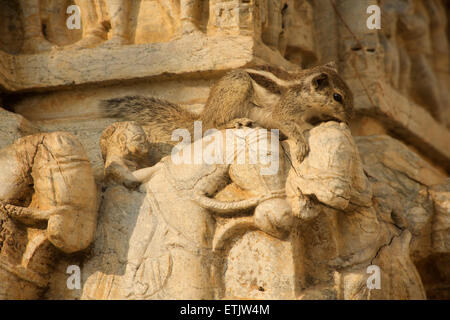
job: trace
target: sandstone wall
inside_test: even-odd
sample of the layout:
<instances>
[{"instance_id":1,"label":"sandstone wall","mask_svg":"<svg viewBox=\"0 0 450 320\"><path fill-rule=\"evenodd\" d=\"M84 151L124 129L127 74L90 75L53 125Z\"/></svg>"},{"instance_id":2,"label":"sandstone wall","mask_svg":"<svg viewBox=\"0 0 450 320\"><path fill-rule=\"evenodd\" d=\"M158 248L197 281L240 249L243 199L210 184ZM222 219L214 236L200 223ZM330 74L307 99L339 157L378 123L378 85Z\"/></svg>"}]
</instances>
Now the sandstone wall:
<instances>
[{"instance_id":1,"label":"sandstone wall","mask_svg":"<svg viewBox=\"0 0 450 320\"><path fill-rule=\"evenodd\" d=\"M277 239L243 220L234 238L228 239L220 258L229 266L223 279L210 279L214 298L235 298L303 299L434 298L450 298L448 175L450 171L449 42L448 22L450 7L449 0L414 1L374 0L232 0L186 1L154 0L115 1L123 7L117 12L111 1L55 0L12 1L0 0L0 149L10 145L20 138L37 133L68 132L80 142L89 161L99 194L89 196L102 198L96 238L90 248L77 253L58 253L44 299L128 298L117 293L123 287L115 282L126 276L129 241L142 208L129 203L131 198L142 199L146 192L124 188L106 190L104 163L99 143L103 130L119 120L106 116L99 107L102 100L129 95L140 95L168 100L196 113L201 112L213 85L230 70L266 64L292 72L335 61L339 72L354 94L355 115L349 124L352 139L347 148L356 154L341 162L353 161L362 168L360 173L351 172L352 180L367 179L373 195L370 205L363 205L358 209L338 208L302 225L286 239ZM364 282L366 262L390 268L384 281L391 284L389 292L359 291L351 286ZM70 291L66 286L68 265L81 265L84 289ZM377 4L381 14L381 29L369 29L366 22L371 15L366 9ZM69 29L67 7L79 5L81 28ZM361 248L372 227L384 229L366 254ZM340 210L349 215L361 214L370 218L366 229L356 221L340 221ZM407 270L406 275L392 276L401 265ZM286 266L276 266L278 256L286 259ZM401 277L408 278L417 285L409 288ZM346 229L356 232L353 238L343 236ZM218 219L217 231L229 222ZM240 189L239 198L245 199L251 196ZM313 234L302 236L302 230L316 230ZM149 165L160 159L155 153ZM339 284L349 290L333 290ZM169 262L161 260L167 272ZM228 190L221 195L228 201ZM391 256L406 253L396 260ZM339 272L335 265L348 269ZM358 261L351 270L353 258ZM0 222L0 241L3 228ZM148 137L151 142L159 137ZM357 188L349 182L348 188ZM163 253L157 259L167 258Z\"/></svg>"}]
</instances>

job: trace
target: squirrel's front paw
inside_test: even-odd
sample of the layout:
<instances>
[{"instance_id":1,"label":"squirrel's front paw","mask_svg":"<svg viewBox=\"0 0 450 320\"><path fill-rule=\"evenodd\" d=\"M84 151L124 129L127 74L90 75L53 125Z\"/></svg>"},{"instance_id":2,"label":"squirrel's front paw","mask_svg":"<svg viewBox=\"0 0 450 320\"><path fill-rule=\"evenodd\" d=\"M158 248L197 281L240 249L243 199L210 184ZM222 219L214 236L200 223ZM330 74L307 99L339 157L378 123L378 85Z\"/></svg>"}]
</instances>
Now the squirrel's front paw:
<instances>
[{"instance_id":1,"label":"squirrel's front paw","mask_svg":"<svg viewBox=\"0 0 450 320\"><path fill-rule=\"evenodd\" d=\"M298 148L296 155L298 162L303 162L303 161L308 154L309 152L309 147L307 143L299 140L297 144Z\"/></svg>"},{"instance_id":2,"label":"squirrel's front paw","mask_svg":"<svg viewBox=\"0 0 450 320\"><path fill-rule=\"evenodd\" d=\"M226 128L231 128L240 129L244 127L248 127L249 128L253 127L254 123L254 121L250 119L246 118L238 118L231 121L227 124Z\"/></svg>"},{"instance_id":3,"label":"squirrel's front paw","mask_svg":"<svg viewBox=\"0 0 450 320\"><path fill-rule=\"evenodd\" d=\"M129 189L134 190L139 187L141 183L138 180L134 179L127 179L129 178L125 179L124 178L123 185Z\"/></svg>"}]
</instances>

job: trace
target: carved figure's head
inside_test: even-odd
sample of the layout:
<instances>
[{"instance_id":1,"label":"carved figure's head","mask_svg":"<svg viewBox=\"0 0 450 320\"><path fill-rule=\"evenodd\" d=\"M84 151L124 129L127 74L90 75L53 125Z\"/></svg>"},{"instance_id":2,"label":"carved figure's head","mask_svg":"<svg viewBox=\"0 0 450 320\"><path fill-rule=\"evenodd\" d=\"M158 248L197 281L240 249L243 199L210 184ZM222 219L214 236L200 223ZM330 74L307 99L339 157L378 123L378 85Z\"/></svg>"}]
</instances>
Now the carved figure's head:
<instances>
[{"instance_id":1,"label":"carved figure's head","mask_svg":"<svg viewBox=\"0 0 450 320\"><path fill-rule=\"evenodd\" d=\"M132 121L127 122L120 122L112 124L106 129L103 132L100 139L100 145L104 162L107 158L112 152L115 156L120 156L131 160L133 159L146 157L149 151L149 145L146 134L140 125Z\"/></svg>"}]
</instances>

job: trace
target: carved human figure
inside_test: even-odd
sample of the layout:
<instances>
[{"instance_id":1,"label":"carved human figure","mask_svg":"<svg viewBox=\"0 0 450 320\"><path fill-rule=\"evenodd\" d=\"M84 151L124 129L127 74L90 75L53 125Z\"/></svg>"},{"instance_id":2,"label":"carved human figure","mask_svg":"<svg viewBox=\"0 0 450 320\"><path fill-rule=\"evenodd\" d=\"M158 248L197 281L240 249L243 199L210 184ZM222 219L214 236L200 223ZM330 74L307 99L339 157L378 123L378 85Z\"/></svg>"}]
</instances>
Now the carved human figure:
<instances>
[{"instance_id":1,"label":"carved human figure","mask_svg":"<svg viewBox=\"0 0 450 320\"><path fill-rule=\"evenodd\" d=\"M435 70L441 72L448 71L449 61L449 45L446 36L446 32L447 18L443 1L439 0L432 0L423 3L428 14L429 18L431 43L433 51L433 63Z\"/></svg>"},{"instance_id":2,"label":"carved human figure","mask_svg":"<svg viewBox=\"0 0 450 320\"><path fill-rule=\"evenodd\" d=\"M120 186L111 191L106 208L120 207L114 217L104 217L116 223L129 214L137 221L129 227L125 242L117 247L121 263L121 272L113 272L110 268L89 280L84 289L87 298L166 299L203 299L222 298L226 286L224 256L237 238L249 231L260 230L272 236L270 241L290 241L297 270L294 276L299 299L366 299L377 298L390 299L423 298L423 286L409 255L410 233L406 230L398 230L385 216L381 219L372 194L372 186L364 172L356 145L347 126L336 122L328 122L311 129L307 136L311 149L307 157L301 163L295 157L297 145L289 140L281 142L280 155L275 155L268 137L242 134L246 129L233 129L228 131L235 141L258 142L257 147L249 143L236 151L234 144L231 154L224 129L219 136L212 132L191 144L176 146L173 153L154 166L137 170L132 173L142 185L139 192L131 192ZM367 265L377 264L383 271L382 277L383 287L378 291L366 289ZM269 174L262 174L262 168L273 167L265 161L251 163L252 150L262 151L277 163L276 170ZM111 244L115 241L104 241L110 236L103 225L99 236L100 244ZM130 198L127 208L113 202L121 197ZM199 153L203 156L200 160L191 157ZM104 260L99 256L93 266ZM122 226L118 237L124 237ZM400 272L389 272L392 266ZM116 246L108 246L114 253Z\"/></svg>"},{"instance_id":3,"label":"carved human figure","mask_svg":"<svg viewBox=\"0 0 450 320\"><path fill-rule=\"evenodd\" d=\"M141 126L134 122L118 122L107 127L102 133L99 144L105 164L104 188L102 195L102 201L99 213L99 226L91 252L92 256L84 265L84 281L81 299L117 299L122 298L118 284L123 273L124 266L121 262L126 261L127 251L131 250L126 243L136 222L137 217L145 195L135 188L141 183L131 172L149 166L149 145L146 135ZM147 231L151 234L151 228Z\"/></svg>"},{"instance_id":4,"label":"carved human figure","mask_svg":"<svg viewBox=\"0 0 450 320\"><path fill-rule=\"evenodd\" d=\"M159 2L165 9L168 13L171 18L173 25L179 25L179 27L175 33L176 38L181 36L200 32L199 23L200 23L199 18L200 14L201 6L204 2L197 0L187 0L165 1L163 0Z\"/></svg>"},{"instance_id":5,"label":"carved human figure","mask_svg":"<svg viewBox=\"0 0 450 320\"><path fill-rule=\"evenodd\" d=\"M380 214L372 203L372 190L370 182L364 173L358 150L347 126L334 122L326 122L310 130L308 140L311 147L310 152L303 162L299 162L293 155L297 146L290 140L281 142L283 151L280 155L280 162L285 162L286 169L279 170L276 176L265 179L264 185L270 185L269 181L274 179L284 183L287 192L284 198L268 200L267 202L277 200L270 213L261 215L258 209L265 210L263 201L256 208L253 220L249 217L231 218L229 223L220 226L215 232L214 251L217 255L226 254L231 250L227 248L246 232L260 229L282 240L290 242L296 267L295 280L298 299L424 299L423 285L410 256L409 245L411 234L408 230L399 231L392 224L379 218ZM235 183L257 189L261 182L255 173L245 174L251 167L242 167L243 171L232 171ZM366 269L369 264L376 264L383 270L381 290L369 290L366 283L368 277ZM228 265L223 262L214 271L214 278L219 287L219 298L223 298L227 284L224 278ZM279 230L291 231L290 237L283 237ZM291 218L280 213L291 211ZM402 289L392 291L393 287Z\"/></svg>"},{"instance_id":6,"label":"carved human figure","mask_svg":"<svg viewBox=\"0 0 450 320\"><path fill-rule=\"evenodd\" d=\"M243 200L223 201L212 197L230 181L240 185L242 176L239 171L246 166L237 164L236 160L242 152L249 152L248 146L234 152L228 149L228 159L224 147L228 145L224 140L219 144L214 143L226 137L224 133L221 137L200 139L193 143L177 150L170 156L163 158L157 165L134 172L135 176L144 183L143 187L146 193L146 203L143 207L130 240L130 249L128 253L127 265L123 282L123 295L130 299L212 299L215 295L210 274L214 259L212 252L212 242L215 230L215 215L235 216L256 207L257 205L283 196L283 192L259 185L256 189L245 190L246 196ZM179 163L173 159L189 154L194 155L200 146L204 150L216 150L217 162L204 161L193 163ZM256 164L251 172L260 175ZM236 134L238 130L232 130L231 134ZM144 234L149 235L143 239Z\"/></svg>"},{"instance_id":7,"label":"carved human figure","mask_svg":"<svg viewBox=\"0 0 450 320\"><path fill-rule=\"evenodd\" d=\"M399 89L400 73L400 54L399 50L405 50L398 47L402 45L398 43L397 33L398 15L408 7L402 2L389 0L382 3L383 17L384 17L383 26L379 35L381 44L383 45L384 51L384 57L385 73L394 88ZM406 91L402 89L404 93Z\"/></svg>"},{"instance_id":8,"label":"carved human figure","mask_svg":"<svg viewBox=\"0 0 450 320\"><path fill-rule=\"evenodd\" d=\"M198 11L199 7L199 0L180 0L180 12L181 34L183 35L188 34L199 31Z\"/></svg>"},{"instance_id":9,"label":"carved human figure","mask_svg":"<svg viewBox=\"0 0 450 320\"><path fill-rule=\"evenodd\" d=\"M22 50L25 53L36 53L48 51L55 47L55 46L46 39L43 33L43 25L41 20L40 5L40 0L19 0L20 5L22 13L22 22L24 33L24 40Z\"/></svg>"},{"instance_id":10,"label":"carved human figure","mask_svg":"<svg viewBox=\"0 0 450 320\"><path fill-rule=\"evenodd\" d=\"M314 36L314 8L311 1L305 0L299 1L290 1L287 3L287 7L283 13L283 29L280 46L280 53L288 60L299 65L303 68L307 68L313 65L316 65L318 60L316 46Z\"/></svg>"},{"instance_id":11,"label":"carved human figure","mask_svg":"<svg viewBox=\"0 0 450 320\"><path fill-rule=\"evenodd\" d=\"M106 184L122 184L131 189L137 187L141 183L133 176L132 172L139 169L144 168L149 166L149 144L145 133L141 126L134 122L119 122L111 125L103 131L100 140L100 147L102 152L102 156L105 162L105 180Z\"/></svg>"},{"instance_id":12,"label":"carved human figure","mask_svg":"<svg viewBox=\"0 0 450 320\"><path fill-rule=\"evenodd\" d=\"M97 190L90 164L81 145L72 135L62 132L38 134L18 139L14 144L0 150L0 175L2 182L0 189L0 236L2 240L0 246L0 297L7 298L37 299L47 285L49 276L58 253L71 253L85 249L93 239L95 231L97 211Z\"/></svg>"},{"instance_id":13,"label":"carved human figure","mask_svg":"<svg viewBox=\"0 0 450 320\"><path fill-rule=\"evenodd\" d=\"M310 130L309 141L312 150L304 162L298 163L296 159L291 159L294 169L289 172L286 187L287 197L295 213L298 192L314 200L309 203L311 213L317 210L315 215L301 215L301 222L297 224L299 231L298 243L302 249L299 257L303 272L300 278L300 299L421 299L425 298L422 282L410 256L410 247L411 233L407 230L398 230L392 223L381 217L374 204L372 186L364 171L356 145L347 126L333 122L328 122ZM367 267L373 264L379 266L382 271L382 285L380 290L371 290L367 285ZM287 148L291 153L295 147L289 140Z\"/></svg>"},{"instance_id":14,"label":"carved human figure","mask_svg":"<svg viewBox=\"0 0 450 320\"><path fill-rule=\"evenodd\" d=\"M130 20L129 14L131 2L126 0L103 0L90 0L75 0L75 2L80 8L82 16L83 28L83 36L81 40L67 47L67 48L80 49L94 47L104 42L103 46L116 46L129 44L130 42L129 20ZM106 27L108 23L111 28L111 35L108 41L107 36L108 31ZM106 5L108 12L107 16L103 9Z\"/></svg>"},{"instance_id":15,"label":"carved human figure","mask_svg":"<svg viewBox=\"0 0 450 320\"><path fill-rule=\"evenodd\" d=\"M262 38L263 42L273 49L275 50L279 50L283 56L287 45L287 40L288 36L287 31L287 11L291 0L264 0L262 3Z\"/></svg>"},{"instance_id":16,"label":"carved human figure","mask_svg":"<svg viewBox=\"0 0 450 320\"><path fill-rule=\"evenodd\" d=\"M430 111L431 115L439 121L443 120L444 107L441 98L439 88L439 84L429 59L432 53L432 48L429 25L430 18L422 1L414 1L408 0L403 2L407 3L408 9L399 16L399 35L404 45L410 65L410 73L405 70L401 70L409 75L410 83L409 94L421 105Z\"/></svg>"},{"instance_id":17,"label":"carved human figure","mask_svg":"<svg viewBox=\"0 0 450 320\"><path fill-rule=\"evenodd\" d=\"M80 49L94 47L101 44L104 46L117 46L131 44L130 33L130 10L132 2L125 0L75 0L75 3L80 6L84 25L83 29L83 38L75 44L68 46L68 48ZM170 2L162 1L162 5L166 6L171 16L180 20L180 29L179 36L199 31L199 23L198 19L200 2L197 0L181 0L178 2ZM106 26L109 24L111 28L111 34L108 40L108 29ZM108 9L108 13L104 12L104 7Z\"/></svg>"},{"instance_id":18,"label":"carved human figure","mask_svg":"<svg viewBox=\"0 0 450 320\"><path fill-rule=\"evenodd\" d=\"M448 22L443 2L440 0L433 0L424 2L425 7L430 18L430 33L433 55L431 59L434 71L438 80L439 90L440 88L441 101L443 109L441 113L445 125L450 126L450 112L448 107L446 108L449 104L449 95L446 81L446 77L449 70L449 64L450 60L449 56L449 46L446 29Z\"/></svg>"}]
</instances>

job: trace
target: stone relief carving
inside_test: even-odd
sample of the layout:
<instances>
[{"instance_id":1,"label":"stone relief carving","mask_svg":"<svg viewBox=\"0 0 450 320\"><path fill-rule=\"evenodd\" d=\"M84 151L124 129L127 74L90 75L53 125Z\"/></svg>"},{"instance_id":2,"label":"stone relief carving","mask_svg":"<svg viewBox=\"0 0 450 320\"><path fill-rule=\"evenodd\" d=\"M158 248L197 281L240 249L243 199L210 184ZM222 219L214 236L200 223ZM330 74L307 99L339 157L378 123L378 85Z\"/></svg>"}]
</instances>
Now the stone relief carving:
<instances>
[{"instance_id":1,"label":"stone relief carving","mask_svg":"<svg viewBox=\"0 0 450 320\"><path fill-rule=\"evenodd\" d=\"M439 125L448 122L448 50L446 1L382 1L382 29L362 39L364 45L350 53L342 49L354 41L355 24L345 25L340 21L356 16L365 4L349 8L350 1L332 2L317 0L209 0L164 0L152 1L99 0L49 1L56 10L44 9L41 0L18 0L16 4L2 4L0 27L22 25L0 41L1 48L13 48L0 53L0 102L7 109L0 109L0 249L0 299L235 299L401 299L450 298L448 287L450 253L448 156L445 140L449 131ZM229 69L250 67L261 62L288 68L313 66L335 54L339 69L354 92L358 80L345 69L351 53L374 57L354 66L364 77L378 79L355 94L358 115L373 116L378 122L354 120L377 135L359 136L345 124L336 122L316 123L306 136L310 152L302 162L297 161L298 146L291 140L280 141L279 150L265 149L266 158L278 160L276 174L262 174L273 162L236 163L240 155L250 159L254 144L271 145L271 137L245 135L256 128L230 128L231 133L249 143L230 159L226 157L230 147L225 140L217 147L208 135L188 145L174 147L160 162L153 130L133 122L118 122L95 113L96 102L126 94L142 94L172 100L189 110L201 108L214 81ZM72 3L81 7L83 31L54 33L68 15L61 8ZM67 262L82 266L82 289L70 293L65 286ZM176 161L201 148L213 152L222 162L180 163ZM367 267L376 265L381 271L381 289L369 289ZM130 56L136 52L143 61L128 69ZM3 85L15 67L18 75L9 88ZM386 88L386 97L373 96L372 86ZM409 146L380 132L399 138L406 133ZM377 106L386 104L388 112L379 117ZM437 121L419 122L430 113ZM94 49L60 53L53 50ZM334 38L331 30L346 28ZM175 57L186 48L185 60ZM391 98L391 86L400 98ZM94 181L91 165L98 170ZM402 103L409 106L405 109L396 109ZM269 82L264 90L274 89ZM275 82L282 80L268 75ZM93 88L80 85L95 84Z\"/></svg>"},{"instance_id":2,"label":"stone relief carving","mask_svg":"<svg viewBox=\"0 0 450 320\"><path fill-rule=\"evenodd\" d=\"M445 115L448 104L448 90L442 88L438 74L444 70L448 70L448 43L445 39L445 33L442 28L446 23L446 17L442 1L429 1L425 3L418 1L383 1L383 11L386 15L386 25L380 33L380 39L385 51L385 73L392 85L404 94L408 95L417 103L425 108L438 120L445 123Z\"/></svg>"},{"instance_id":3,"label":"stone relief carving","mask_svg":"<svg viewBox=\"0 0 450 320\"><path fill-rule=\"evenodd\" d=\"M201 3L201 1L197 0L180 0L180 13L181 31L182 35L200 31L199 30L199 23L198 18L199 14L198 10Z\"/></svg>"},{"instance_id":4,"label":"stone relief carving","mask_svg":"<svg viewBox=\"0 0 450 320\"><path fill-rule=\"evenodd\" d=\"M213 298L214 291L211 282L210 274L213 261L212 246L215 224L213 215L234 215L266 202L266 208L260 209L266 214L269 199L280 197L280 190L256 190L254 195L250 198L230 202L217 200L207 196L215 193L225 185L229 178L232 182L238 168L233 166L233 159L222 159L224 164L213 164L201 163L197 165L187 164L175 164L169 155L153 167L135 171L132 175L145 184L144 189L146 193L145 200L140 209L135 228L130 236L130 248L127 254L126 265L121 282L121 291L117 297L139 299L157 298L162 299L185 298L198 299ZM181 154L197 149L200 143L204 149L212 142L204 139L177 151ZM220 156L227 157L226 152L221 152ZM89 295L98 298L98 292ZM192 267L188 269L184 268L188 263ZM252 173L257 172L255 167Z\"/></svg>"},{"instance_id":5,"label":"stone relief carving","mask_svg":"<svg viewBox=\"0 0 450 320\"><path fill-rule=\"evenodd\" d=\"M102 153L103 160L105 161L105 183L110 184L114 183L118 184L122 184L127 187L132 189L138 186L140 183L132 174L133 171L149 166L149 145L146 134L140 126L134 122L123 122L116 123L108 127L102 134L100 141L100 146Z\"/></svg>"},{"instance_id":6,"label":"stone relief carving","mask_svg":"<svg viewBox=\"0 0 450 320\"><path fill-rule=\"evenodd\" d=\"M130 37L129 23L130 19L129 15L131 2L123 0L96 0L92 1L84 0L75 0L75 4L79 6L82 15L83 29L83 35L81 40L74 44L69 46L68 49L78 49L94 47L106 41L102 46L117 46L129 44L131 42ZM108 32L110 28L111 34L108 40Z\"/></svg>"},{"instance_id":7,"label":"stone relief carving","mask_svg":"<svg viewBox=\"0 0 450 320\"><path fill-rule=\"evenodd\" d=\"M23 30L23 43L21 52L27 54L48 52L53 49L64 50L91 48L99 46L106 47L115 47L134 43L132 42L136 32L131 29L136 26L138 18L146 18L150 15L154 16L155 14L168 15L174 33L172 38L177 38L188 34L200 32L200 28L204 3L197 0L184 0L178 1L164 0L158 1L158 8L143 9L145 17L140 17L138 12L141 3L122 0L81 0L48 2L50 13L43 13L43 6L40 0L20 0L20 13ZM69 16L66 10L71 4L77 5L79 9L75 14L80 16L82 24L82 34L80 39L74 43L67 45L67 39L68 34L78 34L77 30L67 30L66 21ZM52 43L44 33L59 33L53 36L59 43ZM149 30L157 35L158 30ZM155 12L155 9L159 9L160 12ZM72 35L68 41L72 41Z\"/></svg>"},{"instance_id":8,"label":"stone relief carving","mask_svg":"<svg viewBox=\"0 0 450 320\"><path fill-rule=\"evenodd\" d=\"M221 32L239 34L243 32L251 35L252 29L259 30L259 36L266 45L300 64L299 50L311 54L313 48L311 34L308 30L312 31L312 6L308 1L276 0L257 0L245 2L235 1L222 1L214 0L207 3L196 0L184 0L178 1L160 0L157 4L160 15L167 15L173 34L171 40L187 35L193 34L202 35L202 24L208 24L208 34L212 35ZM75 49L92 48L100 45L104 47L115 47L133 43L133 33L131 29L139 17L132 16L135 4L124 0L74 0L74 4L78 6L82 24L82 38L73 44L60 46L50 42L43 33L42 11L38 0L29 1L21 0L22 20L24 35L23 53L37 53L49 51L53 49ZM67 12L65 17L59 12L60 17L53 17L53 23L62 24L53 28L66 28L63 17L67 18ZM66 9L69 2L65 1L58 4L52 3L54 9ZM209 8L209 21L203 22L204 11ZM293 37L298 32L302 33L302 37ZM144 7L145 15L151 14ZM260 25L252 26L256 17L255 23ZM152 33L159 30L148 30ZM155 36L156 42L159 36Z\"/></svg>"},{"instance_id":9,"label":"stone relief carving","mask_svg":"<svg viewBox=\"0 0 450 320\"><path fill-rule=\"evenodd\" d=\"M405 292L384 290L371 291L366 288L366 268L374 262L377 252L367 244L378 243L380 247L385 243L389 243L389 238L399 236L397 231L391 229L389 225L379 220L378 215L372 204L371 186L363 172L357 149L347 127L332 123L327 123L311 130L309 140L311 151L305 161L300 164L291 156L289 163L293 166L288 172L286 183L286 195L293 212L300 208L297 214L300 218L291 224L292 232L290 239L292 243L294 263L300 271L296 274L299 287L290 289L301 299L348 299L353 298L364 299L424 298L423 288L415 267L409 259L408 246L410 238L407 231L400 237L403 244L402 250L389 247L386 261L377 261L382 269L386 263L401 263L407 271L399 276L385 272L386 281L405 288ZM303 215L303 210L298 204L304 195L315 198L312 208L316 211L316 217ZM288 141L285 151L297 147ZM393 262L395 256L399 257L399 262ZM225 292L233 292L225 285ZM331 275L327 280L325 274Z\"/></svg>"},{"instance_id":10,"label":"stone relief carving","mask_svg":"<svg viewBox=\"0 0 450 320\"><path fill-rule=\"evenodd\" d=\"M219 33L230 34L238 34L244 31L251 32L253 27L252 12L252 6L253 2L249 1L244 1L241 3L237 1L210 0L209 4L210 10L209 10L208 33L212 35Z\"/></svg>"},{"instance_id":11,"label":"stone relief carving","mask_svg":"<svg viewBox=\"0 0 450 320\"><path fill-rule=\"evenodd\" d=\"M287 0L281 1L273 1L270 0L266 1L262 1L262 15L261 19L262 25L262 38L263 42L273 49L278 50L283 54L286 48L288 35L287 24L287 11L289 7Z\"/></svg>"},{"instance_id":12,"label":"stone relief carving","mask_svg":"<svg viewBox=\"0 0 450 320\"><path fill-rule=\"evenodd\" d=\"M128 190L121 186L114 186L106 192L100 216L99 231L94 247L102 246L85 267L91 270L85 282L82 297L89 299L184 299L259 298L342 299L420 299L425 297L422 282L410 257L411 231L395 229L389 222L380 218L380 211L374 204L372 186L364 172L356 145L346 125L330 122L312 129L309 135L310 153L301 164L294 157L296 145L290 141L284 141L277 160L279 168L275 175L262 175L261 171L268 163L245 164L237 163L240 153L234 153L231 159L226 157L230 147L225 140L217 147L209 136L174 151L180 157L202 146L203 150L219 152L224 164L199 163L195 164L176 163L169 155L152 167L137 170L132 173L142 184L139 191ZM276 269L276 260L267 265L259 276L268 280L246 291L249 282L258 281L241 271L236 263L246 264L250 251L258 246L266 256L275 247L290 255L280 273L298 270L289 276L291 281L284 281L281 289L267 279L270 270ZM242 133L253 129L232 129L234 135L246 138L245 147L239 151L248 157L255 147L252 143L270 145L268 136L259 136ZM383 276L384 289L375 291L367 289L367 266L375 264L386 271ZM124 240L120 241L117 234L119 220L126 228ZM238 243L249 236L255 240L243 247ZM239 262L230 259L230 255L239 257ZM266 148L267 156L276 150ZM126 248L117 242L127 243ZM258 261L263 265L269 262Z\"/></svg>"},{"instance_id":13,"label":"stone relief carving","mask_svg":"<svg viewBox=\"0 0 450 320\"><path fill-rule=\"evenodd\" d=\"M289 2L286 11L285 34L286 32L286 48L280 51L285 58L290 61L305 68L317 64L318 56L315 41L314 14L314 3L310 1L294 1L290 3Z\"/></svg>"},{"instance_id":14,"label":"stone relief carving","mask_svg":"<svg viewBox=\"0 0 450 320\"><path fill-rule=\"evenodd\" d=\"M314 53L313 26L313 5L311 1L303 0L298 1L288 0L263 0L241 1L230 1L212 0L210 3L210 14L208 28L208 35L214 35L218 33L251 35L273 50L289 60L299 65L306 66L310 66L317 58Z\"/></svg>"},{"instance_id":15,"label":"stone relief carving","mask_svg":"<svg viewBox=\"0 0 450 320\"><path fill-rule=\"evenodd\" d=\"M307 160L299 165L299 176L294 179L295 184L303 193L316 195L316 205L321 212L316 219L304 224L300 224L300 238L304 246L304 289L299 296L304 299L420 299L425 297L420 277L417 274L416 268L409 258L409 242L411 236L407 230L400 232L381 219L374 204L374 197L371 184L365 174L356 145L346 126L327 123L311 130L309 141L312 148L316 148ZM369 290L366 283L367 277L367 267L374 264L385 270L390 266L396 265L393 269L400 270L399 265L403 265L405 271L395 273L385 272L383 280L393 286L405 288L404 290L390 291L387 287L380 290ZM377 253L369 244L375 243L374 247L385 248L387 254L382 260ZM402 246L396 247L392 239L399 242ZM323 274L329 274L328 279Z\"/></svg>"},{"instance_id":16,"label":"stone relief carving","mask_svg":"<svg viewBox=\"0 0 450 320\"><path fill-rule=\"evenodd\" d=\"M149 166L148 157L149 151L149 144L142 127L134 122L121 122L112 124L103 131L99 143L105 165L105 173L104 182L107 189L103 192L102 201L99 213L99 228L97 232L90 258L85 265L85 273L86 277L82 299L112 299L125 298L121 293L120 279L124 272L122 262L127 260L128 251L132 251L135 244L127 245L126 239L129 239L134 228L142 222L137 223L137 217L141 205L144 201L144 195L135 189L142 183L132 172ZM148 229L148 234L152 234L151 225L145 224ZM144 239L149 236L144 235Z\"/></svg>"},{"instance_id":17,"label":"stone relief carving","mask_svg":"<svg viewBox=\"0 0 450 320\"><path fill-rule=\"evenodd\" d=\"M55 45L49 42L45 37L43 33L43 29L42 25L40 9L40 0L19 0L22 13L22 22L24 34L24 38L22 50L25 53L37 53L51 50Z\"/></svg>"},{"instance_id":18,"label":"stone relief carving","mask_svg":"<svg viewBox=\"0 0 450 320\"><path fill-rule=\"evenodd\" d=\"M97 212L97 190L89 162L81 145L71 134L60 132L45 134L37 134L18 139L14 144L0 150L0 156L2 183L0 189L0 233L1 243L0 276L1 280L0 295L1 299L37 299L46 287L54 264L60 253L70 254L87 248L94 238Z\"/></svg>"}]
</instances>

